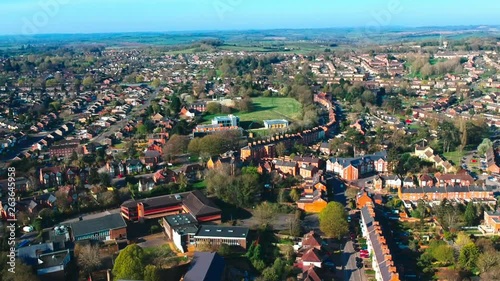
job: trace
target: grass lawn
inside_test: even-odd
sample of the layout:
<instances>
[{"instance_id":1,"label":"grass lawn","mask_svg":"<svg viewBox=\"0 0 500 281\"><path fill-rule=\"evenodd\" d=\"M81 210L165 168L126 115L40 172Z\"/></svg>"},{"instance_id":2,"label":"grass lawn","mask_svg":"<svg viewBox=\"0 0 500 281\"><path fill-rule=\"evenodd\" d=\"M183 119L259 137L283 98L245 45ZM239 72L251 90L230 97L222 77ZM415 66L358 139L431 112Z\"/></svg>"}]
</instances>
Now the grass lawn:
<instances>
[{"instance_id":1,"label":"grass lawn","mask_svg":"<svg viewBox=\"0 0 500 281\"><path fill-rule=\"evenodd\" d=\"M297 120L301 115L302 105L296 100L292 98L263 97L253 98L253 112L241 113L235 112L234 115L239 116L241 123L249 123L256 122L262 125L264 120L277 119L286 119L290 121ZM215 115L208 115L204 116L205 124L210 123L214 116L225 116L225 114L219 114ZM244 125L241 126L247 129Z\"/></svg>"},{"instance_id":2,"label":"grass lawn","mask_svg":"<svg viewBox=\"0 0 500 281\"><path fill-rule=\"evenodd\" d=\"M116 149L124 149L126 142L121 142L117 144L114 146Z\"/></svg>"},{"instance_id":3,"label":"grass lawn","mask_svg":"<svg viewBox=\"0 0 500 281\"><path fill-rule=\"evenodd\" d=\"M195 189L205 189L206 187L206 182L204 181L200 181L195 183L191 186Z\"/></svg>"},{"instance_id":4,"label":"grass lawn","mask_svg":"<svg viewBox=\"0 0 500 281\"><path fill-rule=\"evenodd\" d=\"M453 162L454 165L460 165L462 157L466 154L466 151L453 151L455 152L450 152L442 154L446 157L446 159L449 161Z\"/></svg>"}]
</instances>

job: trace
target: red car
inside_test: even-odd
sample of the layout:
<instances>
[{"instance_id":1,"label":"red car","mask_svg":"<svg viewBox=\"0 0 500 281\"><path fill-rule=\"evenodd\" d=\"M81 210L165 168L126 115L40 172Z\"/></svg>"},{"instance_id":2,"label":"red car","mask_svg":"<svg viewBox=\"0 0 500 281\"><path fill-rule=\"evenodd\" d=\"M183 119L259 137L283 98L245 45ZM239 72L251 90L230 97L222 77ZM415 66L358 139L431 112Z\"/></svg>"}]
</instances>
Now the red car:
<instances>
[{"instance_id":1,"label":"red car","mask_svg":"<svg viewBox=\"0 0 500 281\"><path fill-rule=\"evenodd\" d=\"M360 257L364 259L368 259L369 257L369 255L367 254L361 254Z\"/></svg>"}]
</instances>

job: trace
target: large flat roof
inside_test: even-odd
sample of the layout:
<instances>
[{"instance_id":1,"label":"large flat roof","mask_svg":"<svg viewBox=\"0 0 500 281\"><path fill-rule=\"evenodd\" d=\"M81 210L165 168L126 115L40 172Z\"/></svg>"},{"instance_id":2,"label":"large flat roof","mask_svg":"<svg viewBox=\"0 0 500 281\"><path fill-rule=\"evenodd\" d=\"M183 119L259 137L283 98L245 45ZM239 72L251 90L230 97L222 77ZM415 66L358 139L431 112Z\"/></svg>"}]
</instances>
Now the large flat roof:
<instances>
[{"instance_id":1,"label":"large flat roof","mask_svg":"<svg viewBox=\"0 0 500 281\"><path fill-rule=\"evenodd\" d=\"M249 229L245 227L228 226L208 225L201 225L198 230L194 237L210 237L239 238L246 239L248 236Z\"/></svg>"},{"instance_id":2,"label":"large flat roof","mask_svg":"<svg viewBox=\"0 0 500 281\"><path fill-rule=\"evenodd\" d=\"M108 230L123 228L127 227L127 225L121 214L117 213L118 214L112 214L102 217L86 220L84 219L80 221L70 223L66 224L71 228L74 238L75 237L86 235L100 232Z\"/></svg>"}]
</instances>

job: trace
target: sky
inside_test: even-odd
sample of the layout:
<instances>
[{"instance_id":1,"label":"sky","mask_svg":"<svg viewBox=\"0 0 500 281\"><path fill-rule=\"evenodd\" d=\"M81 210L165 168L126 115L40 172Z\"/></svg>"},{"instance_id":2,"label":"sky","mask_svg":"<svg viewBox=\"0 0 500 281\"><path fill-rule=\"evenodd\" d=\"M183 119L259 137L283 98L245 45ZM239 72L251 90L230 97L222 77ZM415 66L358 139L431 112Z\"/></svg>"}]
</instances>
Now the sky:
<instances>
[{"instance_id":1,"label":"sky","mask_svg":"<svg viewBox=\"0 0 500 281\"><path fill-rule=\"evenodd\" d=\"M210 30L240 30L257 29L357 27L374 28L397 26L419 27L425 26L480 25L500 25L500 0L318 0L0 0L0 34L94 33L123 32L201 31Z\"/></svg>"}]
</instances>

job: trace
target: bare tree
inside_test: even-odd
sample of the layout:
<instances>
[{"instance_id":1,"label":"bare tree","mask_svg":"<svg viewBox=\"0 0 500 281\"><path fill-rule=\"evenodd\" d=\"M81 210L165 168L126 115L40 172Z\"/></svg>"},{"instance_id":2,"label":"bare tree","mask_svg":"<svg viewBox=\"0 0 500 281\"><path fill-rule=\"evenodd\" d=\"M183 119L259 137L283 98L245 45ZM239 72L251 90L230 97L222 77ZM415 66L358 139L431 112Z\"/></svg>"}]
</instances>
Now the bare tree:
<instances>
[{"instance_id":1,"label":"bare tree","mask_svg":"<svg viewBox=\"0 0 500 281\"><path fill-rule=\"evenodd\" d=\"M78 264L82 271L87 275L94 271L94 270L98 269L101 264L101 259L98 246L87 245L79 249L77 259L78 260Z\"/></svg>"}]
</instances>

